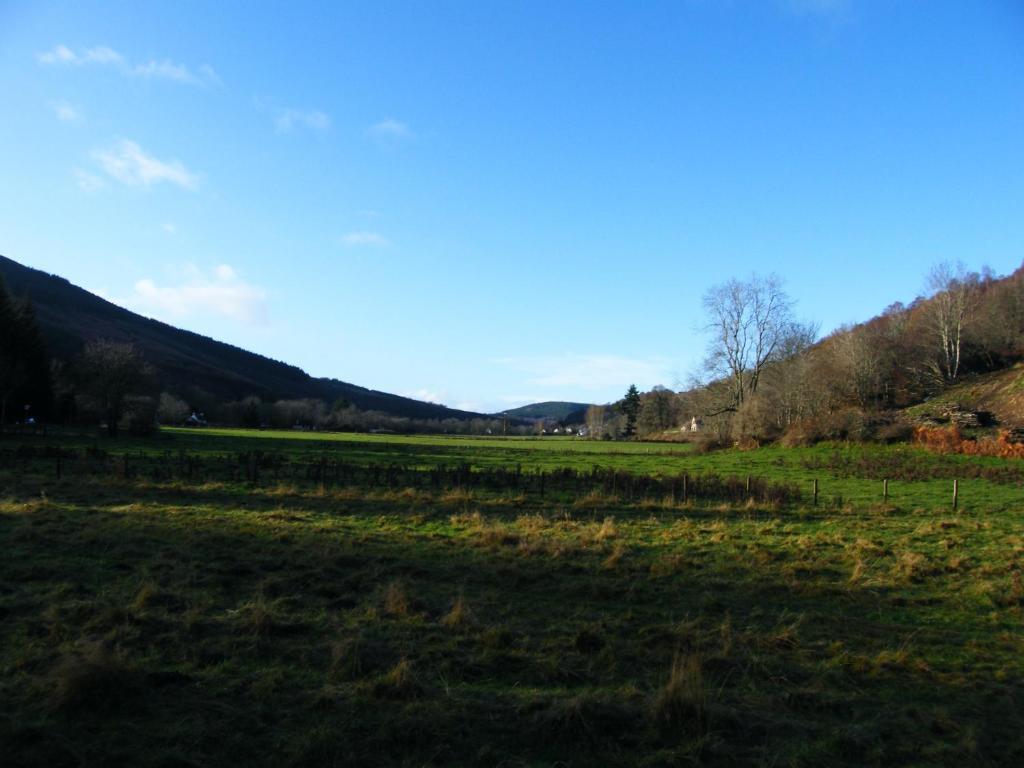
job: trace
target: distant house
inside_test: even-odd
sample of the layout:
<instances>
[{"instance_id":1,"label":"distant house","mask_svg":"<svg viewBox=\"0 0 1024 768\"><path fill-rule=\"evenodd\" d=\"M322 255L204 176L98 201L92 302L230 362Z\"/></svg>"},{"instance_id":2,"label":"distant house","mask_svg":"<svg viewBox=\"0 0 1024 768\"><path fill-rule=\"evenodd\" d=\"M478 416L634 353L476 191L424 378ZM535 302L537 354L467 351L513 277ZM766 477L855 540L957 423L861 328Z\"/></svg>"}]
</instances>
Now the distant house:
<instances>
[{"instance_id":1,"label":"distant house","mask_svg":"<svg viewBox=\"0 0 1024 768\"><path fill-rule=\"evenodd\" d=\"M696 416L693 416L689 424L682 427L681 431L695 432L699 432L702 428L702 420Z\"/></svg>"},{"instance_id":2,"label":"distant house","mask_svg":"<svg viewBox=\"0 0 1024 768\"><path fill-rule=\"evenodd\" d=\"M187 426L206 426L207 422L202 413L193 412L186 421Z\"/></svg>"}]
</instances>

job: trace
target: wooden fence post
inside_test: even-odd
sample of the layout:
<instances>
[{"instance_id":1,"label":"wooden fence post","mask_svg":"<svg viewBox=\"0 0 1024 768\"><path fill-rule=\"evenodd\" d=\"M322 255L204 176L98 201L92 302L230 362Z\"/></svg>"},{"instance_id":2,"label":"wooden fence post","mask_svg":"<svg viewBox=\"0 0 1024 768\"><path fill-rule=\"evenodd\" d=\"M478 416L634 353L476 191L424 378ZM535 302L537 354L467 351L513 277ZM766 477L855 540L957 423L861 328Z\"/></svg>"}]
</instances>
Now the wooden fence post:
<instances>
[{"instance_id":1,"label":"wooden fence post","mask_svg":"<svg viewBox=\"0 0 1024 768\"><path fill-rule=\"evenodd\" d=\"M888 479L883 479L883 501L888 501L888 483L889 483Z\"/></svg>"},{"instance_id":2,"label":"wooden fence post","mask_svg":"<svg viewBox=\"0 0 1024 768\"><path fill-rule=\"evenodd\" d=\"M953 491L952 504L953 510L957 510L958 506L958 479L953 479Z\"/></svg>"},{"instance_id":3,"label":"wooden fence post","mask_svg":"<svg viewBox=\"0 0 1024 768\"><path fill-rule=\"evenodd\" d=\"M818 480L814 478L813 483L813 505L817 506L818 501L819 489Z\"/></svg>"}]
</instances>

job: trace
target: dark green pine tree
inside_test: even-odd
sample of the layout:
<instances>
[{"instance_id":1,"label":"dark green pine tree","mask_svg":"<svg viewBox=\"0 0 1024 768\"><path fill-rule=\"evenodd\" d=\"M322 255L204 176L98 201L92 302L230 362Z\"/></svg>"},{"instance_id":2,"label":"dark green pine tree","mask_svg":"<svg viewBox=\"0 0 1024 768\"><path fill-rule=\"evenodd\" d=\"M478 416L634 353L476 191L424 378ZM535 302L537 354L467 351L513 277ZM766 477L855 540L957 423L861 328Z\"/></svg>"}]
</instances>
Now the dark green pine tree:
<instances>
[{"instance_id":1,"label":"dark green pine tree","mask_svg":"<svg viewBox=\"0 0 1024 768\"><path fill-rule=\"evenodd\" d=\"M16 398L25 409L25 415L32 415L37 421L48 420L52 412L53 390L50 361L45 340L38 324L34 307L27 297L16 303L17 324L21 337L21 351L25 372L25 379L20 390L16 394Z\"/></svg>"},{"instance_id":2,"label":"dark green pine tree","mask_svg":"<svg viewBox=\"0 0 1024 768\"><path fill-rule=\"evenodd\" d=\"M36 320L34 311L29 300L13 301L0 278L0 428L11 420L19 420L29 414L38 419L46 418L49 414L52 397L49 362L44 341Z\"/></svg>"},{"instance_id":3,"label":"dark green pine tree","mask_svg":"<svg viewBox=\"0 0 1024 768\"><path fill-rule=\"evenodd\" d=\"M635 384L631 384L619 406L620 411L625 417L626 421L623 436L629 438L634 436L636 432L636 426L641 404L640 394Z\"/></svg>"},{"instance_id":4,"label":"dark green pine tree","mask_svg":"<svg viewBox=\"0 0 1024 768\"><path fill-rule=\"evenodd\" d=\"M24 367L20 352L21 345L20 340L21 336L16 308L7 291L5 283L0 277L0 430L7 424L8 405L24 381Z\"/></svg>"}]
</instances>

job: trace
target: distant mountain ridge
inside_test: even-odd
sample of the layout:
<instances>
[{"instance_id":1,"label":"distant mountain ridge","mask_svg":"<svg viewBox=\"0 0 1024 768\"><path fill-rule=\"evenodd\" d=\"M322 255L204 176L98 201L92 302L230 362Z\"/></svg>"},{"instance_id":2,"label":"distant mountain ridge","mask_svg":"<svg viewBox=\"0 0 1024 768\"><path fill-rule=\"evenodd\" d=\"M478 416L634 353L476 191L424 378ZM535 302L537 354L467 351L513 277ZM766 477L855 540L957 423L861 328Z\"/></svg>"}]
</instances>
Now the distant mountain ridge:
<instances>
[{"instance_id":1,"label":"distant mountain ridge","mask_svg":"<svg viewBox=\"0 0 1024 768\"><path fill-rule=\"evenodd\" d=\"M590 408L590 404L560 401L548 401L526 405L505 411L507 415L514 418L539 420L538 419L550 420L568 423L579 423L585 420L586 409Z\"/></svg>"},{"instance_id":2,"label":"distant mountain ridge","mask_svg":"<svg viewBox=\"0 0 1024 768\"><path fill-rule=\"evenodd\" d=\"M34 305L39 324L53 358L73 360L87 341L99 338L133 342L155 370L163 388L188 399L189 393L201 392L224 401L255 395L265 400L316 398L329 404L341 398L361 409L420 419L476 418L482 415L374 390L331 378L314 378L300 368L131 312L76 286L64 278L26 266L0 255L0 272L12 296L28 296Z\"/></svg>"}]
</instances>

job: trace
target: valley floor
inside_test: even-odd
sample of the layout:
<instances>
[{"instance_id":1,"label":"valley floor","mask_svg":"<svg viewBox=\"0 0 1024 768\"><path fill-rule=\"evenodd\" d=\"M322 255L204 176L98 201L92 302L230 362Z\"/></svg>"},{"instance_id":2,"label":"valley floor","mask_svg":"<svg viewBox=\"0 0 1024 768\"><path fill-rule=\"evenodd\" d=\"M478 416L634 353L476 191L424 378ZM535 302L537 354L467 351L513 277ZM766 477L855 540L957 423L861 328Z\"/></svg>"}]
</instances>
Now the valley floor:
<instances>
[{"instance_id":1,"label":"valley floor","mask_svg":"<svg viewBox=\"0 0 1024 768\"><path fill-rule=\"evenodd\" d=\"M1021 462L931 455L910 447L825 446L697 455L671 445L170 430L155 438L113 442L73 435L0 439L0 748L6 765L959 765L1018 765L1024 762L1024 493ZM434 482L394 488L386 481L337 482L313 471L330 460L348 467L433 467L469 464L468 471L520 466L524 472L610 467L640 476L714 473L794 486L802 500L787 504L657 496L548 484L499 490ZM951 510L948 487L961 478L960 508ZM816 507L808 492L815 478L822 490ZM881 500L881 479L890 479L890 498ZM268 462L257 478L245 467Z\"/></svg>"}]
</instances>

